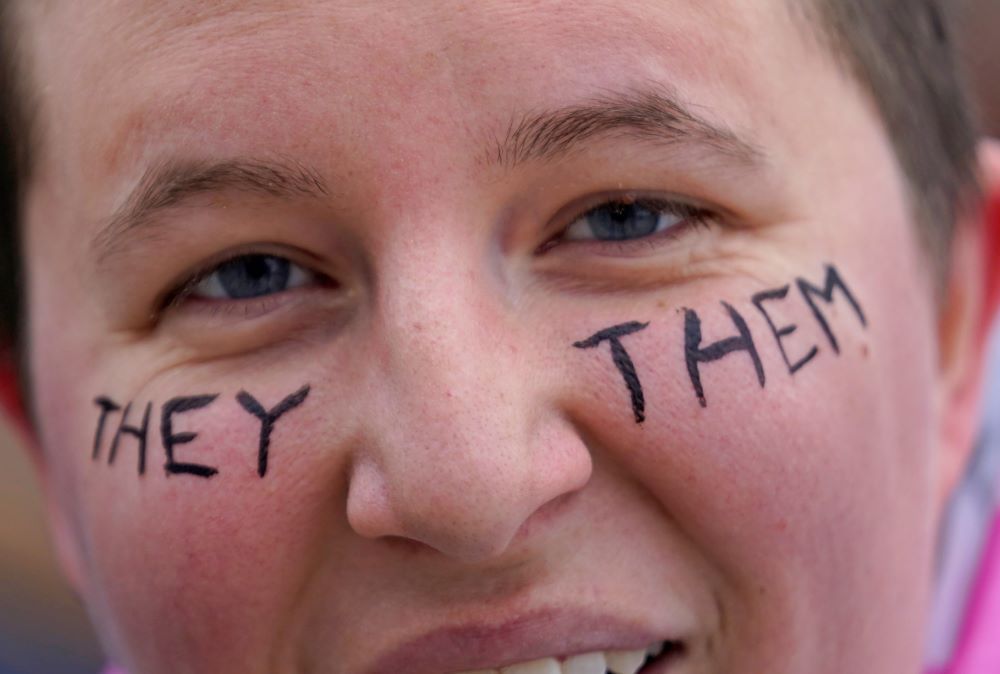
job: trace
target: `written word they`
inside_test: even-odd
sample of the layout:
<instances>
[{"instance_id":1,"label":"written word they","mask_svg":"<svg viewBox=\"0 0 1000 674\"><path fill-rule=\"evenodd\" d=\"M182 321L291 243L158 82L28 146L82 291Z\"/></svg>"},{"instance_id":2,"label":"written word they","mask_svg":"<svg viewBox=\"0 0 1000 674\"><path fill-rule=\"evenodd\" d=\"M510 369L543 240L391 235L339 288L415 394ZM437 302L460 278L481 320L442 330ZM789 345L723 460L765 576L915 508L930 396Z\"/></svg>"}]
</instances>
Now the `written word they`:
<instances>
[{"instance_id":1,"label":"written word they","mask_svg":"<svg viewBox=\"0 0 1000 674\"><path fill-rule=\"evenodd\" d=\"M107 396L99 396L94 401L99 410L91 457L95 462L101 459L107 423L117 415L117 426L107 445L107 463L114 464L124 440L129 439L135 444L138 456L137 469L139 475L145 475L147 460L147 450L153 402L147 402L141 414L133 416L133 402L124 406ZM174 422L177 417L193 411L210 407L217 399L219 394L173 397L160 407L160 437L165 454L164 468L167 475L189 475L201 478L210 478L219 473L218 468L198 463L179 460L177 456L183 445L190 443L199 435L195 432L179 432L174 430ZM257 474L262 478L267 475L271 435L277 422L287 413L302 404L309 394L310 388L307 384L286 397L270 410L266 409L255 397L242 390L235 398L247 415L259 424L259 439L257 449Z\"/></svg>"}]
</instances>

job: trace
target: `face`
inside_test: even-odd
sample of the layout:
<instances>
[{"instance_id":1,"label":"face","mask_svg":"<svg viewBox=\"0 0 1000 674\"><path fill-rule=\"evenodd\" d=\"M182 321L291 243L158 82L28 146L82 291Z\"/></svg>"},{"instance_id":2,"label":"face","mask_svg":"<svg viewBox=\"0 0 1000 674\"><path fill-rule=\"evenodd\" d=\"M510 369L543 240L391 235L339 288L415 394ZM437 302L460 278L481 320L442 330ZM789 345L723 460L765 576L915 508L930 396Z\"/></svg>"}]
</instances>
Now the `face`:
<instances>
[{"instance_id":1,"label":"face","mask_svg":"<svg viewBox=\"0 0 1000 674\"><path fill-rule=\"evenodd\" d=\"M941 406L932 290L891 148L870 105L779 0L583 2L368 3L316 0L151 3L50 3L27 18L43 145L28 201L27 248L34 405L66 561L110 655L133 672L445 673L498 668L539 659L664 647L645 673L916 672L936 512Z\"/></svg>"}]
</instances>

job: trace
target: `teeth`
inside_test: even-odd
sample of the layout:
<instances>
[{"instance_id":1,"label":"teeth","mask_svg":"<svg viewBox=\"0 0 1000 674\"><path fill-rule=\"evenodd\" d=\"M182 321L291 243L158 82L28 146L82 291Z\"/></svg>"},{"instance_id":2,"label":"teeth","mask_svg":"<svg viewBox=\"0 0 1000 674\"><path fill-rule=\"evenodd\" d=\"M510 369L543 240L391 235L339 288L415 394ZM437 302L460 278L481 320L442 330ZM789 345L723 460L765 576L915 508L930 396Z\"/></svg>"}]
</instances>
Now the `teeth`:
<instances>
[{"instance_id":1,"label":"teeth","mask_svg":"<svg viewBox=\"0 0 1000 674\"><path fill-rule=\"evenodd\" d=\"M647 657L647 652L644 648L640 650L626 651L611 651L607 652L606 657L608 669L615 674L636 674Z\"/></svg>"},{"instance_id":2,"label":"teeth","mask_svg":"<svg viewBox=\"0 0 1000 674\"><path fill-rule=\"evenodd\" d=\"M461 674L630 674L636 674L649 656L657 657L664 651L665 642L658 642L645 649L626 651L612 651L581 654L569 657L561 663L555 658L546 658L508 666L499 669L485 669L462 672Z\"/></svg>"},{"instance_id":3,"label":"teeth","mask_svg":"<svg viewBox=\"0 0 1000 674\"><path fill-rule=\"evenodd\" d=\"M607 666L604 654L600 652L579 655L568 658L562 663L562 674L606 674Z\"/></svg>"},{"instance_id":4,"label":"teeth","mask_svg":"<svg viewBox=\"0 0 1000 674\"><path fill-rule=\"evenodd\" d=\"M518 664L507 667L501 668L501 674L561 674L561 670L558 661L553 658L546 658L525 663Z\"/></svg>"}]
</instances>

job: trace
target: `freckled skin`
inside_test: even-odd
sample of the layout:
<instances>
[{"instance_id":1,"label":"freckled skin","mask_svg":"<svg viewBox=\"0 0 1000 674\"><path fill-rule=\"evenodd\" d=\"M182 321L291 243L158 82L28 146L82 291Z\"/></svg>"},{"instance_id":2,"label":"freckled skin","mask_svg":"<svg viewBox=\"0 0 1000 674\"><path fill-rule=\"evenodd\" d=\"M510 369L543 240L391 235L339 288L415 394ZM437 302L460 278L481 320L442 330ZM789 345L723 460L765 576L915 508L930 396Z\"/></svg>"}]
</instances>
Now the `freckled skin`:
<instances>
[{"instance_id":1,"label":"freckled skin","mask_svg":"<svg viewBox=\"0 0 1000 674\"><path fill-rule=\"evenodd\" d=\"M28 200L26 241L34 392L63 561L83 594L108 654L135 673L365 672L378 654L432 626L504 618L551 606L611 611L688 641L687 672L703 674L917 672L941 478L935 466L949 448L940 430L947 393L938 360L934 306L923 253L917 248L900 175L878 122L852 85L773 1L376 3L354 2L153 3L93 1L27 14L45 147ZM594 140L557 160L504 171L483 158L516 117L649 82L664 83L719 124L751 137L767 157L766 167L747 175L718 160L615 137ZM332 187L329 200L305 204L220 193L166 214L134 255L98 266L89 243L149 165L165 157L225 158L244 155L293 158L315 168ZM685 196L729 214L712 225L627 253L566 244L538 252L559 230L556 214L579 200L622 188ZM157 306L170 284L223 252L245 245L270 246L338 283L290 291L255 313L187 304ZM137 476L133 443L124 441L114 467L91 459L99 394L135 404L219 393L213 405L177 416L174 431L199 434L177 454L220 471L210 479L165 473L162 442L150 439L146 475ZM826 263L834 263L866 312L867 330L841 300L825 314L842 352L836 355L800 294L767 304L774 325L799 325L782 343L792 354L819 353L793 377L752 296L803 279L822 285ZM699 364L707 407L694 394L685 359L685 308L697 311L705 345L737 334L722 301L745 317L768 379L764 388L745 353ZM608 346L573 348L602 329L635 321L650 326L622 339L643 388L645 417L640 425ZM237 401L244 389L267 411L308 382L310 395L273 427L265 476L258 469L261 423Z\"/></svg>"}]
</instances>

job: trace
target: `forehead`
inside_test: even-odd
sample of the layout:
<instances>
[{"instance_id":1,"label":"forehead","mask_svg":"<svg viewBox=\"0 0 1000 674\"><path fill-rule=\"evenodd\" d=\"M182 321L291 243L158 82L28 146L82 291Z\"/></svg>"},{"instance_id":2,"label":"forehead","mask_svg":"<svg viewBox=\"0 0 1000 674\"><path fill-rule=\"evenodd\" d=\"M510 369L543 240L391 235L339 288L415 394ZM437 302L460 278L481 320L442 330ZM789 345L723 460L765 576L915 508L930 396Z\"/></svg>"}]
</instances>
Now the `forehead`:
<instances>
[{"instance_id":1,"label":"forehead","mask_svg":"<svg viewBox=\"0 0 1000 674\"><path fill-rule=\"evenodd\" d=\"M167 146L190 143L221 154L243 151L248 137L280 154L328 153L332 143L344 150L376 141L405 157L408 147L425 145L431 136L446 136L450 142L483 141L500 132L514 116L606 92L655 83L667 85L728 127L759 127L773 123L761 89L773 86L776 65L788 62L789 49L797 51L800 69L813 57L782 2L740 0L616 2L336 2L320 0L237 2L145 2L123 0L91 3L51 2L32 19L37 80L41 80L43 135L54 163L86 165L95 177L122 177ZM324 129L323 135L299 133L305 129Z\"/></svg>"}]
</instances>

